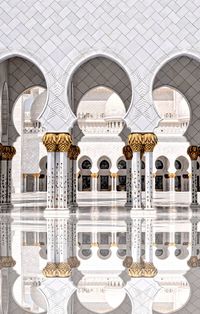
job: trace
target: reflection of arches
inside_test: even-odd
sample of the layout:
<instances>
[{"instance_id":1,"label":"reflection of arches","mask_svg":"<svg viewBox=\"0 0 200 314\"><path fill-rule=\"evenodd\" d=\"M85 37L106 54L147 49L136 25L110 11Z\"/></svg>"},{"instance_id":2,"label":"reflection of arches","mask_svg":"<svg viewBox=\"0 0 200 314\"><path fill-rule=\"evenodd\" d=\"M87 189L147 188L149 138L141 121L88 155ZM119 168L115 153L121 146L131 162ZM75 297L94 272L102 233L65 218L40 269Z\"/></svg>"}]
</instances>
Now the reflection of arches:
<instances>
[{"instance_id":1,"label":"reflection of arches","mask_svg":"<svg viewBox=\"0 0 200 314\"><path fill-rule=\"evenodd\" d=\"M169 191L169 174L168 170L169 166L169 161L167 157L165 156L160 156L156 159L155 164L156 169L155 184L155 190L158 191Z\"/></svg>"},{"instance_id":2,"label":"reflection of arches","mask_svg":"<svg viewBox=\"0 0 200 314\"><path fill-rule=\"evenodd\" d=\"M111 165L112 167L111 161L108 157L104 156L103 156L98 160L97 164L99 171L98 170L97 188L98 191L111 191L111 175L110 171Z\"/></svg>"},{"instance_id":3,"label":"reflection of arches","mask_svg":"<svg viewBox=\"0 0 200 314\"><path fill-rule=\"evenodd\" d=\"M122 100L127 110L131 102L132 93L132 89L130 80L127 74L124 69L113 60L107 57L103 56L94 56L87 60L78 66L72 74L68 87L68 91L69 103L72 104L73 102L73 108L71 107L74 113L76 113L78 105L83 95L87 93L91 89L100 86L104 86L111 89L117 93ZM71 95L75 95L72 103Z\"/></svg>"},{"instance_id":4,"label":"reflection of arches","mask_svg":"<svg viewBox=\"0 0 200 314\"><path fill-rule=\"evenodd\" d=\"M175 161L175 167L176 171L175 174L175 191L181 192L182 191L189 191L189 176L188 172L189 162L186 157L182 156L179 156Z\"/></svg>"},{"instance_id":5,"label":"reflection of arches","mask_svg":"<svg viewBox=\"0 0 200 314\"><path fill-rule=\"evenodd\" d=\"M78 190L81 191L91 191L92 189L91 171L92 165L92 160L87 156L82 156L79 160L78 164L80 171L79 170L78 181Z\"/></svg>"},{"instance_id":6,"label":"reflection of arches","mask_svg":"<svg viewBox=\"0 0 200 314\"><path fill-rule=\"evenodd\" d=\"M39 166L41 170L40 172L39 181L39 191L47 191L47 156L43 156L45 157L42 157L39 163Z\"/></svg>"},{"instance_id":7,"label":"reflection of arches","mask_svg":"<svg viewBox=\"0 0 200 314\"><path fill-rule=\"evenodd\" d=\"M127 166L126 161L124 157L125 156L123 156L119 158L117 162L117 166L118 170L117 174L116 183L117 191L126 191L126 186L127 170Z\"/></svg>"}]
</instances>

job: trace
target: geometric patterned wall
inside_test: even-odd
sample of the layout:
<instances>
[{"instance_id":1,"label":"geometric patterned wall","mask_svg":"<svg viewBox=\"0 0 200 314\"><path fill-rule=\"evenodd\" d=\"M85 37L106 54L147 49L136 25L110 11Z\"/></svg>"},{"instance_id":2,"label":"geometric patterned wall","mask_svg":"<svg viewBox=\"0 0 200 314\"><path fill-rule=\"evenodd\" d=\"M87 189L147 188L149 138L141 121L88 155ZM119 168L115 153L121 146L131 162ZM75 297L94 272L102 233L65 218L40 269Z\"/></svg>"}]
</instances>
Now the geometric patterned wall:
<instances>
[{"instance_id":1,"label":"geometric patterned wall","mask_svg":"<svg viewBox=\"0 0 200 314\"><path fill-rule=\"evenodd\" d=\"M98 57L89 60L78 68L74 74L72 78L73 86L74 94L73 92L74 100L74 112L75 114L79 103L81 99L89 90L98 86L104 86L111 89L117 93L121 98L127 110L131 102L132 90L130 81L126 73L118 64L107 58L103 57Z\"/></svg>"}]
</instances>

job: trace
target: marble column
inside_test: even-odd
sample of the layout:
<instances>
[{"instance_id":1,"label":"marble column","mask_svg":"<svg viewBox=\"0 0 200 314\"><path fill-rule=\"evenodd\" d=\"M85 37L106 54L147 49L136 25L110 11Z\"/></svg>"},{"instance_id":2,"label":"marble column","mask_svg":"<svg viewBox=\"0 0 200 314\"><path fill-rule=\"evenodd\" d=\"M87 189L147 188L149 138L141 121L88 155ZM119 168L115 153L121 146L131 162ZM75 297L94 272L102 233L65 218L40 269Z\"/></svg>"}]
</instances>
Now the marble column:
<instances>
[{"instance_id":1,"label":"marble column","mask_svg":"<svg viewBox=\"0 0 200 314\"><path fill-rule=\"evenodd\" d=\"M98 173L93 173L91 174L92 182L92 192L97 192L97 183Z\"/></svg>"},{"instance_id":2,"label":"marble column","mask_svg":"<svg viewBox=\"0 0 200 314\"><path fill-rule=\"evenodd\" d=\"M112 191L116 191L116 182L117 174L115 173L111 173L112 184L111 189Z\"/></svg>"},{"instance_id":3,"label":"marble column","mask_svg":"<svg viewBox=\"0 0 200 314\"><path fill-rule=\"evenodd\" d=\"M27 192L27 174L23 174L23 192Z\"/></svg>"},{"instance_id":4,"label":"marble column","mask_svg":"<svg viewBox=\"0 0 200 314\"><path fill-rule=\"evenodd\" d=\"M72 210L77 208L78 207L77 200L77 159L80 153L80 149L79 147L75 145L71 145L68 152L68 157L70 160L70 174L69 191L69 205Z\"/></svg>"},{"instance_id":5,"label":"marble column","mask_svg":"<svg viewBox=\"0 0 200 314\"><path fill-rule=\"evenodd\" d=\"M43 143L47 150L47 163L48 167L47 172L47 209L68 209L67 201L68 197L67 180L67 153L69 149L72 144L71 135L67 133L62 133L58 134L54 133L46 133L43 137Z\"/></svg>"},{"instance_id":6,"label":"marble column","mask_svg":"<svg viewBox=\"0 0 200 314\"><path fill-rule=\"evenodd\" d=\"M155 134L151 133L145 133L144 135L143 133L142 139L145 156L145 207L146 209L150 209L152 208L153 194L153 152L154 148L157 143L157 137Z\"/></svg>"},{"instance_id":7,"label":"marble column","mask_svg":"<svg viewBox=\"0 0 200 314\"><path fill-rule=\"evenodd\" d=\"M169 190L170 192L174 192L175 190L175 180L176 174L174 173L169 173Z\"/></svg>"},{"instance_id":8,"label":"marble column","mask_svg":"<svg viewBox=\"0 0 200 314\"><path fill-rule=\"evenodd\" d=\"M1 214L0 217L0 268L7 268L14 267L16 263L14 260L12 256L12 239L11 224L12 220L9 214Z\"/></svg>"},{"instance_id":9,"label":"marble column","mask_svg":"<svg viewBox=\"0 0 200 314\"><path fill-rule=\"evenodd\" d=\"M196 146L189 146L187 152L191 160L192 172L192 182L191 199L191 205L192 207L196 207L198 205L197 196L197 161L199 154L199 148Z\"/></svg>"},{"instance_id":10,"label":"marble column","mask_svg":"<svg viewBox=\"0 0 200 314\"><path fill-rule=\"evenodd\" d=\"M125 205L126 207L131 208L133 204L132 199L132 159L133 155L131 147L128 145L127 145L123 147L123 153L125 157L126 161L127 174L126 177L126 200L127 198Z\"/></svg>"},{"instance_id":11,"label":"marble column","mask_svg":"<svg viewBox=\"0 0 200 314\"><path fill-rule=\"evenodd\" d=\"M132 209L136 210L142 208L142 200L141 181L141 152L143 148L142 139L142 134L136 133L131 133L129 136L129 144L131 148L133 153L132 162L132 187L133 191L132 194L133 198L133 202Z\"/></svg>"},{"instance_id":12,"label":"marble column","mask_svg":"<svg viewBox=\"0 0 200 314\"><path fill-rule=\"evenodd\" d=\"M16 152L15 148L12 146L3 146L1 143L0 148L0 175L0 182L1 186L0 193L0 204L2 209L12 208L11 207L11 203L12 183L12 159L14 156Z\"/></svg>"},{"instance_id":13,"label":"marble column","mask_svg":"<svg viewBox=\"0 0 200 314\"><path fill-rule=\"evenodd\" d=\"M190 218L191 226L191 256L189 260L188 261L188 266L192 268L199 266L200 266L200 261L197 256L197 227L200 220L199 217L195 216L192 216L191 220Z\"/></svg>"},{"instance_id":14,"label":"marble column","mask_svg":"<svg viewBox=\"0 0 200 314\"><path fill-rule=\"evenodd\" d=\"M39 190L39 178L40 174L36 173L33 174L34 180L34 192L40 191Z\"/></svg>"}]
</instances>

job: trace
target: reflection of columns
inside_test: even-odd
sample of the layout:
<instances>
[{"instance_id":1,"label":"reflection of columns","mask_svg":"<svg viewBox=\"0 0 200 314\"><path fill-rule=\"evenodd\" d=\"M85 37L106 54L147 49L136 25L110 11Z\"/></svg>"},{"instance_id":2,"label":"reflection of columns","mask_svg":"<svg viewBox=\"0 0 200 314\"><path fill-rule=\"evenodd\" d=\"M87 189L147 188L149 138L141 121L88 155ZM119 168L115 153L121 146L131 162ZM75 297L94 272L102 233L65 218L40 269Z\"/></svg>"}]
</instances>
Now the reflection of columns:
<instances>
[{"instance_id":1,"label":"reflection of columns","mask_svg":"<svg viewBox=\"0 0 200 314\"><path fill-rule=\"evenodd\" d=\"M72 214L68 222L68 242L69 240L68 249L68 264L69 264L71 268L75 268L79 267L80 263L80 262L77 257L77 233L76 229L77 221L77 217Z\"/></svg>"},{"instance_id":2,"label":"reflection of columns","mask_svg":"<svg viewBox=\"0 0 200 314\"><path fill-rule=\"evenodd\" d=\"M141 200L141 164L140 155L143 147L142 142L142 134L135 133L131 133L129 136L129 144L131 148L133 153L132 162L132 176L133 202L133 208L135 209L139 209L142 207Z\"/></svg>"},{"instance_id":3,"label":"reflection of columns","mask_svg":"<svg viewBox=\"0 0 200 314\"><path fill-rule=\"evenodd\" d=\"M11 201L12 183L12 159L16 152L15 148L12 146L4 146L0 143L1 168L0 166L0 182L1 186L0 193L0 202L1 206L6 207L11 205Z\"/></svg>"},{"instance_id":4,"label":"reflection of columns","mask_svg":"<svg viewBox=\"0 0 200 314\"><path fill-rule=\"evenodd\" d=\"M111 189L112 191L116 191L116 182L117 174L115 173L111 173L112 185Z\"/></svg>"},{"instance_id":5,"label":"reflection of columns","mask_svg":"<svg viewBox=\"0 0 200 314\"><path fill-rule=\"evenodd\" d=\"M197 146L189 146L187 152L191 160L192 168L192 182L191 205L194 206L198 205L197 196L197 161L199 154L199 150Z\"/></svg>"},{"instance_id":6,"label":"reflection of columns","mask_svg":"<svg viewBox=\"0 0 200 314\"><path fill-rule=\"evenodd\" d=\"M126 183L126 194L127 200L125 206L128 207L132 207L132 165L132 159L133 155L131 147L128 145L127 145L123 147L123 153L126 159L127 170Z\"/></svg>"},{"instance_id":7,"label":"reflection of columns","mask_svg":"<svg viewBox=\"0 0 200 314\"><path fill-rule=\"evenodd\" d=\"M67 254L68 250L67 235L68 217L67 215L63 216L63 214L59 215L57 214L55 218L50 215L46 215L47 223L47 264L43 271L43 275L46 277L70 277L71 273L71 268L67 261Z\"/></svg>"},{"instance_id":8,"label":"reflection of columns","mask_svg":"<svg viewBox=\"0 0 200 314\"><path fill-rule=\"evenodd\" d=\"M67 200L68 196L67 189L67 153L72 143L71 135L67 133L55 134L46 133L43 138L43 143L46 147L47 151L47 163L48 167L47 174L48 178L47 187L47 208L67 208Z\"/></svg>"},{"instance_id":9,"label":"reflection of columns","mask_svg":"<svg viewBox=\"0 0 200 314\"><path fill-rule=\"evenodd\" d=\"M156 276L157 272L157 270L154 265L153 262L153 222L152 217L148 216L150 217L145 217L145 260L143 272L143 277L151 278Z\"/></svg>"},{"instance_id":10,"label":"reflection of columns","mask_svg":"<svg viewBox=\"0 0 200 314\"><path fill-rule=\"evenodd\" d=\"M169 190L170 192L174 192L175 190L175 180L176 174L174 173L169 173Z\"/></svg>"},{"instance_id":11,"label":"reflection of columns","mask_svg":"<svg viewBox=\"0 0 200 314\"><path fill-rule=\"evenodd\" d=\"M11 236L12 238L11 225L11 221L12 221L11 217L7 214L2 214L0 217L0 268L7 268L14 267L16 263L13 258L12 255L12 241Z\"/></svg>"},{"instance_id":12,"label":"reflection of columns","mask_svg":"<svg viewBox=\"0 0 200 314\"><path fill-rule=\"evenodd\" d=\"M200 260L198 260L197 253L197 226L200 218L193 216L190 221L191 221L192 228L191 233L191 256L189 260L188 261L188 266L192 268L195 267L200 266Z\"/></svg>"},{"instance_id":13,"label":"reflection of columns","mask_svg":"<svg viewBox=\"0 0 200 314\"><path fill-rule=\"evenodd\" d=\"M98 173L93 173L91 174L92 182L92 191L95 192L97 191L97 183Z\"/></svg>"},{"instance_id":14,"label":"reflection of columns","mask_svg":"<svg viewBox=\"0 0 200 314\"><path fill-rule=\"evenodd\" d=\"M125 266L129 268L128 275L133 278L137 278L142 277L143 273L143 264L144 264L141 258L141 242L142 222L142 217L135 215L132 219L132 229L130 225L131 231L131 250L132 262L130 258L124 261L124 267ZM126 261L127 265L125 265Z\"/></svg>"},{"instance_id":15,"label":"reflection of columns","mask_svg":"<svg viewBox=\"0 0 200 314\"><path fill-rule=\"evenodd\" d=\"M23 192L27 192L27 174L23 174Z\"/></svg>"},{"instance_id":16,"label":"reflection of columns","mask_svg":"<svg viewBox=\"0 0 200 314\"><path fill-rule=\"evenodd\" d=\"M128 268L132 265L133 261L132 254L132 220L131 218L127 218L126 223L127 227L126 232L126 256L123 262L123 266L127 268Z\"/></svg>"},{"instance_id":17,"label":"reflection of columns","mask_svg":"<svg viewBox=\"0 0 200 314\"><path fill-rule=\"evenodd\" d=\"M74 208L78 207L77 206L77 200L76 196L77 192L77 160L78 156L80 153L80 149L79 147L75 145L71 145L68 152L68 156L70 160L70 169L69 194L69 205Z\"/></svg>"},{"instance_id":18,"label":"reflection of columns","mask_svg":"<svg viewBox=\"0 0 200 314\"><path fill-rule=\"evenodd\" d=\"M147 134L143 134L142 138L143 146L145 154L145 197L146 203L145 201L145 206L147 209L152 208L153 192L153 152L154 148L157 143L157 137L155 134L151 133L145 133Z\"/></svg>"}]
</instances>

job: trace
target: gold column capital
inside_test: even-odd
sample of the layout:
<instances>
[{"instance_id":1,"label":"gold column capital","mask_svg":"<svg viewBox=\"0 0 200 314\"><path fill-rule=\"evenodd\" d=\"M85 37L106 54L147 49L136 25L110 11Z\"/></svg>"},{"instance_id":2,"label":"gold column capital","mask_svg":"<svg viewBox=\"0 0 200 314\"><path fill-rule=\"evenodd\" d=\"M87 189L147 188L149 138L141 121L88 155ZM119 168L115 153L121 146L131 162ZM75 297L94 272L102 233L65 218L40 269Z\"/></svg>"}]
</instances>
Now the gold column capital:
<instances>
[{"instance_id":1,"label":"gold column capital","mask_svg":"<svg viewBox=\"0 0 200 314\"><path fill-rule=\"evenodd\" d=\"M5 146L1 144L0 149L2 160L12 160L12 159L16 153L16 151L15 147L11 146Z\"/></svg>"},{"instance_id":2,"label":"gold column capital","mask_svg":"<svg viewBox=\"0 0 200 314\"><path fill-rule=\"evenodd\" d=\"M142 138L142 134L140 133L131 133L130 135L129 133L128 140L128 144L131 148L133 153L134 152L140 152L142 148L143 144Z\"/></svg>"},{"instance_id":3,"label":"gold column capital","mask_svg":"<svg viewBox=\"0 0 200 314\"><path fill-rule=\"evenodd\" d=\"M190 146L189 146L187 150L187 154L188 154L191 160L197 160L200 153L200 148L197 146L192 145Z\"/></svg>"},{"instance_id":4,"label":"gold column capital","mask_svg":"<svg viewBox=\"0 0 200 314\"><path fill-rule=\"evenodd\" d=\"M47 150L47 152L68 152L69 149L72 144L72 142L71 135L68 133L47 133L43 136L42 140Z\"/></svg>"},{"instance_id":5,"label":"gold column capital","mask_svg":"<svg viewBox=\"0 0 200 314\"><path fill-rule=\"evenodd\" d=\"M131 160L133 156L133 153L130 145L127 145L123 147L123 153L126 159L127 160Z\"/></svg>"},{"instance_id":6,"label":"gold column capital","mask_svg":"<svg viewBox=\"0 0 200 314\"><path fill-rule=\"evenodd\" d=\"M68 151L68 156L70 160L77 160L79 153L80 155L80 150L79 146L75 145L71 145Z\"/></svg>"},{"instance_id":7,"label":"gold column capital","mask_svg":"<svg viewBox=\"0 0 200 314\"><path fill-rule=\"evenodd\" d=\"M98 177L98 173L92 173L91 176L93 178L97 178Z\"/></svg>"},{"instance_id":8,"label":"gold column capital","mask_svg":"<svg viewBox=\"0 0 200 314\"><path fill-rule=\"evenodd\" d=\"M111 173L111 177L114 178L115 178L119 175L116 173Z\"/></svg>"},{"instance_id":9,"label":"gold column capital","mask_svg":"<svg viewBox=\"0 0 200 314\"><path fill-rule=\"evenodd\" d=\"M144 133L142 136L142 141L144 149L144 152L153 152L154 148L158 141L158 140L157 136L153 133Z\"/></svg>"},{"instance_id":10,"label":"gold column capital","mask_svg":"<svg viewBox=\"0 0 200 314\"><path fill-rule=\"evenodd\" d=\"M175 178L176 176L176 174L174 173L170 173L168 174L169 178Z\"/></svg>"}]
</instances>

